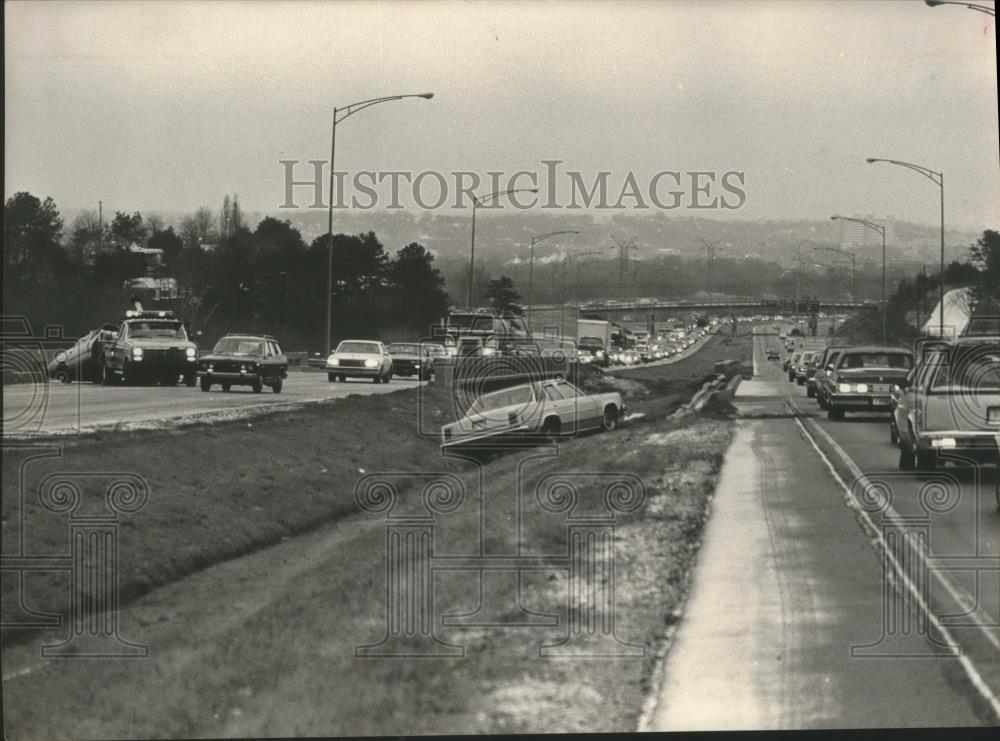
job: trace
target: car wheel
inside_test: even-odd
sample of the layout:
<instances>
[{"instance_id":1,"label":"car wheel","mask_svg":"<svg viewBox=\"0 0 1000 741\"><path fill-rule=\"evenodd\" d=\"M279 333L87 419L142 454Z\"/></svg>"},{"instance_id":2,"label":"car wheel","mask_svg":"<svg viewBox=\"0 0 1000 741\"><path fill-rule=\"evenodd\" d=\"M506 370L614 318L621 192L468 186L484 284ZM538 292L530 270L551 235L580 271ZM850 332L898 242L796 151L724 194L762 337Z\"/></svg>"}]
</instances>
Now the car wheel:
<instances>
[{"instance_id":1,"label":"car wheel","mask_svg":"<svg viewBox=\"0 0 1000 741\"><path fill-rule=\"evenodd\" d=\"M378 384L382 382L382 377L380 376L376 376L372 379L375 384Z\"/></svg>"},{"instance_id":2,"label":"car wheel","mask_svg":"<svg viewBox=\"0 0 1000 741\"><path fill-rule=\"evenodd\" d=\"M613 407L608 407L604 412L602 423L603 430L609 432L615 430L618 425L618 415L617 410Z\"/></svg>"},{"instance_id":3,"label":"car wheel","mask_svg":"<svg viewBox=\"0 0 1000 741\"><path fill-rule=\"evenodd\" d=\"M890 431L890 443L895 445L899 443L899 438L897 433L897 429L893 418L891 416L889 425Z\"/></svg>"},{"instance_id":4,"label":"car wheel","mask_svg":"<svg viewBox=\"0 0 1000 741\"><path fill-rule=\"evenodd\" d=\"M825 411L828 407L825 397L817 395L817 401L820 409Z\"/></svg>"},{"instance_id":5,"label":"car wheel","mask_svg":"<svg viewBox=\"0 0 1000 741\"><path fill-rule=\"evenodd\" d=\"M332 373L328 373L328 382L334 382L337 380L337 376L336 376Z\"/></svg>"},{"instance_id":6,"label":"car wheel","mask_svg":"<svg viewBox=\"0 0 1000 741\"><path fill-rule=\"evenodd\" d=\"M902 471L914 471L916 466L914 456L911 451L901 445L899 451L898 468Z\"/></svg>"},{"instance_id":7,"label":"car wheel","mask_svg":"<svg viewBox=\"0 0 1000 741\"><path fill-rule=\"evenodd\" d=\"M231 384L229 383L222 383L221 386L223 392L229 392L231 388Z\"/></svg>"},{"instance_id":8,"label":"car wheel","mask_svg":"<svg viewBox=\"0 0 1000 741\"><path fill-rule=\"evenodd\" d=\"M196 385L197 381L197 375L194 373L188 373L184 375L184 382L187 387L192 388ZM176 380L175 380L172 385L176 385Z\"/></svg>"},{"instance_id":9,"label":"car wheel","mask_svg":"<svg viewBox=\"0 0 1000 741\"><path fill-rule=\"evenodd\" d=\"M210 392L212 384L208 376L203 376L200 383L200 387L203 392Z\"/></svg>"},{"instance_id":10,"label":"car wheel","mask_svg":"<svg viewBox=\"0 0 1000 741\"><path fill-rule=\"evenodd\" d=\"M275 394L281 393L283 385L283 380L280 376L272 385L272 389Z\"/></svg>"},{"instance_id":11,"label":"car wheel","mask_svg":"<svg viewBox=\"0 0 1000 741\"><path fill-rule=\"evenodd\" d=\"M252 389L253 393L258 394L262 392L264 384L262 376L258 375L254 379L252 383Z\"/></svg>"},{"instance_id":12,"label":"car wheel","mask_svg":"<svg viewBox=\"0 0 1000 741\"><path fill-rule=\"evenodd\" d=\"M58 381L58 382L67 384L71 382L71 378L68 369L64 368L58 368L54 375L54 380Z\"/></svg>"},{"instance_id":13,"label":"car wheel","mask_svg":"<svg viewBox=\"0 0 1000 741\"><path fill-rule=\"evenodd\" d=\"M561 425L559 421L554 419L546 420L542 430L546 443L551 444L557 444L560 440Z\"/></svg>"},{"instance_id":14,"label":"car wheel","mask_svg":"<svg viewBox=\"0 0 1000 741\"><path fill-rule=\"evenodd\" d=\"M339 381L342 383L346 383L347 379L347 377L345 376L339 376Z\"/></svg>"},{"instance_id":15,"label":"car wheel","mask_svg":"<svg viewBox=\"0 0 1000 741\"><path fill-rule=\"evenodd\" d=\"M937 454L935 450L924 450L917 448L915 456L916 469L923 472L932 471L936 469L938 465Z\"/></svg>"},{"instance_id":16,"label":"car wheel","mask_svg":"<svg viewBox=\"0 0 1000 741\"><path fill-rule=\"evenodd\" d=\"M109 386L113 384L113 375L106 363L102 362L100 366L99 377L100 382L102 385Z\"/></svg>"},{"instance_id":17,"label":"car wheel","mask_svg":"<svg viewBox=\"0 0 1000 741\"><path fill-rule=\"evenodd\" d=\"M844 411L840 409L834 407L828 406L827 413L828 419L835 421L840 421L844 419Z\"/></svg>"},{"instance_id":18,"label":"car wheel","mask_svg":"<svg viewBox=\"0 0 1000 741\"><path fill-rule=\"evenodd\" d=\"M392 380L393 374L391 370L390 370L388 374L386 376L383 382L387 384Z\"/></svg>"},{"instance_id":19,"label":"car wheel","mask_svg":"<svg viewBox=\"0 0 1000 741\"><path fill-rule=\"evenodd\" d=\"M124 386L132 385L134 380L132 376L129 372L129 365L128 361L123 361L120 382Z\"/></svg>"},{"instance_id":20,"label":"car wheel","mask_svg":"<svg viewBox=\"0 0 1000 741\"><path fill-rule=\"evenodd\" d=\"M806 394L807 398L815 398L816 396L816 389L813 387L807 387L807 389Z\"/></svg>"}]
</instances>

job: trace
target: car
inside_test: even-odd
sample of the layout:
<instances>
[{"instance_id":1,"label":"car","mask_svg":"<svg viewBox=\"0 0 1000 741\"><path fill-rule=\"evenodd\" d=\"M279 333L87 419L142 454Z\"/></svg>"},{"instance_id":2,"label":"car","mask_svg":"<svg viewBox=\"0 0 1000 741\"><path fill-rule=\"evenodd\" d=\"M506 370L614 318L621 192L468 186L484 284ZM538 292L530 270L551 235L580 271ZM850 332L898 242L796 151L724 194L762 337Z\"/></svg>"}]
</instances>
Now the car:
<instances>
[{"instance_id":1,"label":"car","mask_svg":"<svg viewBox=\"0 0 1000 741\"><path fill-rule=\"evenodd\" d=\"M796 380L795 369L802 354L802 351L795 351L788 359L786 363L785 368L788 374L788 379L791 383Z\"/></svg>"},{"instance_id":2,"label":"car","mask_svg":"<svg viewBox=\"0 0 1000 741\"><path fill-rule=\"evenodd\" d=\"M175 385L182 376L187 386L192 387L197 384L197 347L188 337L184 324L169 311L146 310L128 310L113 339L100 342L99 358L94 361L101 381L107 386L118 382L124 385L145 381L156 381L163 385Z\"/></svg>"},{"instance_id":3,"label":"car","mask_svg":"<svg viewBox=\"0 0 1000 741\"><path fill-rule=\"evenodd\" d=\"M890 420L890 439L899 449L899 469L906 471L931 471L950 458L953 462L1000 463L1000 336L989 337L972 335L959 338L943 347L936 343L918 356L916 365L899 383L898 398Z\"/></svg>"},{"instance_id":4,"label":"car","mask_svg":"<svg viewBox=\"0 0 1000 741\"><path fill-rule=\"evenodd\" d=\"M828 382L830 371L832 371L846 347L834 347L832 346L827 348L817 366L816 372L812 380L815 387L815 395L818 404L821 410L826 410L827 406L827 402L831 389Z\"/></svg>"},{"instance_id":5,"label":"car","mask_svg":"<svg viewBox=\"0 0 1000 741\"><path fill-rule=\"evenodd\" d=\"M269 335L227 334L216 343L211 353L201 357L197 374L200 380L200 387L203 392L209 392L214 384L218 384L224 392L229 392L232 386L250 386L254 393L260 393L266 385L275 393L281 393L288 369L288 360L275 339Z\"/></svg>"},{"instance_id":6,"label":"car","mask_svg":"<svg viewBox=\"0 0 1000 741\"><path fill-rule=\"evenodd\" d=\"M815 372L816 362L821 354L817 351L804 351L800 356L798 363L795 367L795 380L798 385L802 386L806 385L809 377Z\"/></svg>"},{"instance_id":7,"label":"car","mask_svg":"<svg viewBox=\"0 0 1000 741\"><path fill-rule=\"evenodd\" d=\"M588 394L562 378L512 386L480 396L458 421L441 426L441 449L446 450L458 448L502 446L534 440L559 441L579 431L590 429L610 431L619 426L626 412L626 407L620 394L616 392Z\"/></svg>"},{"instance_id":8,"label":"car","mask_svg":"<svg viewBox=\"0 0 1000 741\"><path fill-rule=\"evenodd\" d=\"M608 353L602 340L597 337L585 336L580 338L578 345L579 356L582 362L584 360L584 356L588 356L595 365L601 367L607 367L609 363Z\"/></svg>"},{"instance_id":9,"label":"car","mask_svg":"<svg viewBox=\"0 0 1000 741\"><path fill-rule=\"evenodd\" d=\"M914 353L907 349L888 346L861 346L848 348L842 352L833 369L828 371L826 381L830 390L826 397L827 417L832 420L842 420L846 412L882 412L890 410L893 387L903 380L914 365Z\"/></svg>"},{"instance_id":10,"label":"car","mask_svg":"<svg viewBox=\"0 0 1000 741\"><path fill-rule=\"evenodd\" d=\"M120 326L109 323L88 333L79 339L70 347L57 353L47 366L48 376L62 383L70 383L75 379L101 382L100 361L105 345L114 344Z\"/></svg>"},{"instance_id":11,"label":"car","mask_svg":"<svg viewBox=\"0 0 1000 741\"><path fill-rule=\"evenodd\" d=\"M772 348L768 348L765 354L767 360L777 360L780 358L780 354L777 350Z\"/></svg>"},{"instance_id":12,"label":"car","mask_svg":"<svg viewBox=\"0 0 1000 741\"><path fill-rule=\"evenodd\" d=\"M388 345L387 350L391 358L393 374L401 376L415 376L420 380L429 380L433 372L434 360L426 343L414 342L395 342ZM445 352L443 346L439 345L441 352Z\"/></svg>"},{"instance_id":13,"label":"car","mask_svg":"<svg viewBox=\"0 0 1000 741\"><path fill-rule=\"evenodd\" d=\"M375 383L389 383L392 377L392 359L385 346L382 342L370 340L343 340L329 356L325 367L329 382L339 381L344 382L349 378L371 379Z\"/></svg>"},{"instance_id":14,"label":"car","mask_svg":"<svg viewBox=\"0 0 1000 741\"><path fill-rule=\"evenodd\" d=\"M826 348L821 352L817 352L816 356L811 368L808 370L806 378L806 392L808 398L818 398L818 376L825 376L827 367L830 363L830 358L838 348L830 346Z\"/></svg>"}]
</instances>

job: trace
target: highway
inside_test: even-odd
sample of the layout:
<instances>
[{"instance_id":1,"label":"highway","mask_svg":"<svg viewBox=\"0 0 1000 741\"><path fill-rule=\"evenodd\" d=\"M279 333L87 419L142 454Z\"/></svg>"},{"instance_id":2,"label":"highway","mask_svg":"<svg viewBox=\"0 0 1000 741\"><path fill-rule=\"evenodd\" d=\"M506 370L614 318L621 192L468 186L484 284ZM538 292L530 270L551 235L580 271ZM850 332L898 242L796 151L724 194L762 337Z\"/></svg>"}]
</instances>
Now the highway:
<instances>
[{"instance_id":1,"label":"highway","mask_svg":"<svg viewBox=\"0 0 1000 741\"><path fill-rule=\"evenodd\" d=\"M986 467L977 473L950 468L922 476L899 473L885 415L849 415L843 422L828 421L802 387L787 382L779 361L766 361L764 349L779 346L778 337L756 337L755 362L759 376L740 386L735 403L742 418L727 457L681 624L669 652L654 712L644 720L648 730L957 726L996 724L1000 717L1000 515L995 509L996 467Z\"/></svg>"},{"instance_id":2,"label":"highway","mask_svg":"<svg viewBox=\"0 0 1000 741\"><path fill-rule=\"evenodd\" d=\"M329 383L324 372L289 372L279 395L267 388L260 394L254 394L249 387L234 386L227 394L217 387L207 394L198 388L145 386L133 387L109 387L88 383L63 384L54 382L5 386L3 397L3 437L45 434L64 434L123 425L152 424L169 420L195 419L200 415L223 415L228 412L241 413L264 407L345 397L352 394L378 394L417 386L418 381L395 377L388 385L359 380Z\"/></svg>"}]
</instances>

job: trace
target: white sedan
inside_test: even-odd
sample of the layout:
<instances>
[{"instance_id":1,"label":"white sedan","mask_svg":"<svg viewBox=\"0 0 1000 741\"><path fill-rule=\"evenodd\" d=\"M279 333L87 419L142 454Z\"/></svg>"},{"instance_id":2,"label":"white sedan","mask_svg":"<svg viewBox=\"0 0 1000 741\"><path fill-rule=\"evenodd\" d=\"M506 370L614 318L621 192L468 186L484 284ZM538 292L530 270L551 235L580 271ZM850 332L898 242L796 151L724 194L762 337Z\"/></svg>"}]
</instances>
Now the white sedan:
<instances>
[{"instance_id":1,"label":"white sedan","mask_svg":"<svg viewBox=\"0 0 1000 741\"><path fill-rule=\"evenodd\" d=\"M569 382L560 379L528 383L496 391L479 397L460 420L443 426L441 430L441 448L446 449L464 446L473 447L503 447L514 441L541 439L554 442L584 430L593 429L609 431L616 428L625 415L626 407L619 393L587 394Z\"/></svg>"}]
</instances>

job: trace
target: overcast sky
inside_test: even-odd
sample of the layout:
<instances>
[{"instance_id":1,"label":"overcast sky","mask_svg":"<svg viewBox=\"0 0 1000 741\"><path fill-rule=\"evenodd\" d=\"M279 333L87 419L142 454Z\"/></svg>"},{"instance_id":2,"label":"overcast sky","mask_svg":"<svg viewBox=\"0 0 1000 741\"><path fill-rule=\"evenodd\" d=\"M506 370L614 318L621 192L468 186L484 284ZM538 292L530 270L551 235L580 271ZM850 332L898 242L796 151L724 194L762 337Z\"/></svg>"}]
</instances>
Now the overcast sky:
<instances>
[{"instance_id":1,"label":"overcast sky","mask_svg":"<svg viewBox=\"0 0 1000 741\"><path fill-rule=\"evenodd\" d=\"M51 195L62 208L94 207L102 199L107 210L191 210L203 204L218 208L224 194L237 192L247 210L277 211L284 194L280 159L328 159L331 107L382 95L433 91L435 99L394 102L364 111L338 127L337 170L540 170L542 159L563 159L566 169L650 175L659 170L745 170L746 205L729 218L827 218L831 213L884 215L935 225L938 219L938 189L916 174L890 165L866 165L867 155L907 160L945 171L947 221L955 228L1000 227L995 19L960 7L929 8L920 0L895 2L654 2L452 3L340 2L5 3L5 191Z\"/></svg>"}]
</instances>

